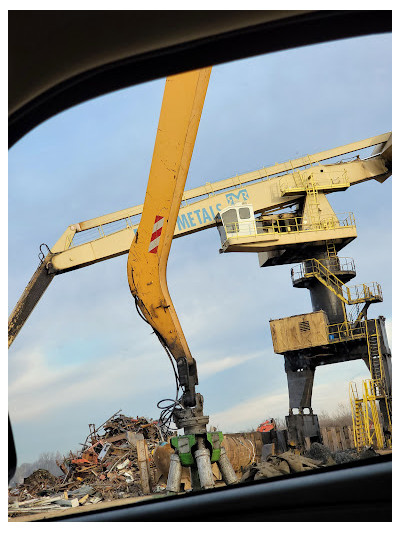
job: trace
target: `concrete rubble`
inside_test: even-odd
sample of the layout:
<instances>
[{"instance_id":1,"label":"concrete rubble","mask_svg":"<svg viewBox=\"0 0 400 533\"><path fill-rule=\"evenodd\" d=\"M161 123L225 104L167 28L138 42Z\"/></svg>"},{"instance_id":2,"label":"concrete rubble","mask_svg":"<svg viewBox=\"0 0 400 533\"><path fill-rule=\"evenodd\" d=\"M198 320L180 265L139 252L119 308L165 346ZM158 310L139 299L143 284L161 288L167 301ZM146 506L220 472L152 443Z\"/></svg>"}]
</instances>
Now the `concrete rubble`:
<instances>
[{"instance_id":1,"label":"concrete rubble","mask_svg":"<svg viewBox=\"0 0 400 533\"><path fill-rule=\"evenodd\" d=\"M64 474L59 477L54 476L46 470L39 469L24 479L23 483L9 489L9 516L13 517L50 510L62 509L135 496L139 496L161 490L156 485L155 465L151 455L160 440L164 440L156 421L142 417L128 417L118 412L96 429L93 424L89 424L90 431L79 453L71 453L57 464ZM141 463L138 453L142 448L146 455L144 459L147 468L149 484L146 491L143 490L142 476L140 471Z\"/></svg>"}]
</instances>

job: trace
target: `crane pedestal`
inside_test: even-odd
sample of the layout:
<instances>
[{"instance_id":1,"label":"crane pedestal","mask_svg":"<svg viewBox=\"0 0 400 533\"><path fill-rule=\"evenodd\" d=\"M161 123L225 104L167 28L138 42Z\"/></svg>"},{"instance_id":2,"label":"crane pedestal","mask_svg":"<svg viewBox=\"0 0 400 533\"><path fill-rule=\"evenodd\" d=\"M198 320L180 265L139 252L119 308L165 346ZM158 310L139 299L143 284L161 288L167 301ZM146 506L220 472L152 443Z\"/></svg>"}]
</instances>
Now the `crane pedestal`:
<instances>
[{"instance_id":1,"label":"crane pedestal","mask_svg":"<svg viewBox=\"0 0 400 533\"><path fill-rule=\"evenodd\" d=\"M376 282L348 287L344 284L356 276L354 261L350 258L338 258L336 253L315 253L314 258L305 260L297 269L292 269L292 285L297 288L305 288L309 290L313 309L311 313L303 314L270 321L271 331L275 352L284 355L289 394L289 414L286 418L289 442L303 448L314 442L322 442L317 416L312 413L311 402L315 370L318 366L360 359L364 360L374 381L379 384L379 393L375 396L379 404L383 420L383 432L391 432L391 354L386 337L384 316L377 319L367 319L367 312L369 305L382 301L381 287Z\"/></svg>"}]
</instances>

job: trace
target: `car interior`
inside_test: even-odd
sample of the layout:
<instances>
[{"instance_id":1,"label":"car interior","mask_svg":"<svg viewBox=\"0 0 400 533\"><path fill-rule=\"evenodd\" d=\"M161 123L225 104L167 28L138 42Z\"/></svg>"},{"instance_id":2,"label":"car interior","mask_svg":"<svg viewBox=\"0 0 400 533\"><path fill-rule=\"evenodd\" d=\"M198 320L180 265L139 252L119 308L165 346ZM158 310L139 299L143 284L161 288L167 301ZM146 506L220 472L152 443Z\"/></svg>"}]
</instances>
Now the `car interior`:
<instances>
[{"instance_id":1,"label":"car interior","mask_svg":"<svg viewBox=\"0 0 400 533\"><path fill-rule=\"evenodd\" d=\"M176 11L20 11L9 11L9 148L15 144L32 130L52 116L98 96L148 81L191 70L253 56L309 45L353 37L391 32L392 12L388 10L352 10ZM198 521L347 522L391 521L391 454L311 471L184 495L150 499L133 504L122 504L103 510L95 510L49 519L62 522L85 521L157 521L188 522ZM9 417L8 444L9 480L14 476L18 460L13 439L12 422Z\"/></svg>"}]
</instances>

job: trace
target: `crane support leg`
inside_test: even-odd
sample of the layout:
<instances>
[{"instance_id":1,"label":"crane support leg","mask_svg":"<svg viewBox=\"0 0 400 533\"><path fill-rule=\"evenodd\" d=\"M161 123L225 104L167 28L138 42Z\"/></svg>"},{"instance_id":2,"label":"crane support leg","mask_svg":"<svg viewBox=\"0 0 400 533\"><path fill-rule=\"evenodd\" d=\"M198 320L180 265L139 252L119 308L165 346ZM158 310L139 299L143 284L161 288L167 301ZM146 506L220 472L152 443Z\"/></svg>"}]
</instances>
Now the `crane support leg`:
<instances>
[{"instance_id":1,"label":"crane support leg","mask_svg":"<svg viewBox=\"0 0 400 533\"><path fill-rule=\"evenodd\" d=\"M307 446L307 442L321 442L321 437L317 414L313 414L311 406L312 391L314 379L315 368L307 368L301 364L301 357L291 356L285 355L285 371L287 376L289 395L289 414L286 418L286 423L288 430L288 442L299 445L303 448ZM292 413L294 409L298 410L297 414ZM304 413L304 409L308 409L308 413Z\"/></svg>"},{"instance_id":2,"label":"crane support leg","mask_svg":"<svg viewBox=\"0 0 400 533\"><path fill-rule=\"evenodd\" d=\"M285 355L285 371L287 375L289 394L289 406L290 410L294 409L299 409L300 413L305 408L311 409L311 401L315 370L314 368L304 368L300 367L292 371L293 360L288 361L288 357Z\"/></svg>"}]
</instances>

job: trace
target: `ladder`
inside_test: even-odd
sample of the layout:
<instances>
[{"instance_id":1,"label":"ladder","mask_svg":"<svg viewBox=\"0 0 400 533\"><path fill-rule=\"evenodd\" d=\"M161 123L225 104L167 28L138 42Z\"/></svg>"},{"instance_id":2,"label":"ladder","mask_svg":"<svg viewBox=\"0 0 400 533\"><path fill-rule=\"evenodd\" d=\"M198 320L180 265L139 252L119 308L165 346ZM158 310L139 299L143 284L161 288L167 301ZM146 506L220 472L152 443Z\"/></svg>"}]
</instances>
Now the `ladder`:
<instances>
[{"instance_id":1,"label":"ladder","mask_svg":"<svg viewBox=\"0 0 400 533\"><path fill-rule=\"evenodd\" d=\"M368 302L365 302L363 307L361 307L361 303L359 303L353 304L347 312L348 322L352 322L356 325L361 321L363 317L367 318L367 311L369 306L371 302L367 301Z\"/></svg>"},{"instance_id":2,"label":"ladder","mask_svg":"<svg viewBox=\"0 0 400 533\"><path fill-rule=\"evenodd\" d=\"M368 327L366 329L370 371L376 398L383 398L387 395L385 377L382 358L382 354L380 346L378 328L376 318L370 322Z\"/></svg>"},{"instance_id":3,"label":"ladder","mask_svg":"<svg viewBox=\"0 0 400 533\"><path fill-rule=\"evenodd\" d=\"M383 449L384 445L384 440L382 428L380 421L376 403L377 399L376 392L376 385L373 379L363 380L363 396L365 407L365 427L366 427L369 444L373 446L373 439L375 438L378 449Z\"/></svg>"},{"instance_id":4,"label":"ladder","mask_svg":"<svg viewBox=\"0 0 400 533\"><path fill-rule=\"evenodd\" d=\"M320 216L319 209L318 194L315 182L313 178L312 173L307 179L307 181L304 186L307 196L308 201L307 205L308 209L308 214L310 218L310 221L313 226L320 223Z\"/></svg>"},{"instance_id":5,"label":"ladder","mask_svg":"<svg viewBox=\"0 0 400 533\"><path fill-rule=\"evenodd\" d=\"M335 258L337 257L335 244L333 240L328 240L330 241L326 241L326 245L327 253L328 258Z\"/></svg>"},{"instance_id":6,"label":"ladder","mask_svg":"<svg viewBox=\"0 0 400 533\"><path fill-rule=\"evenodd\" d=\"M391 400L387 386L380 341L377 320L375 319L366 327L370 372L371 372L370 397L374 396L375 400L384 400L384 407L386 411L388 420L390 434L392 431L392 407Z\"/></svg>"},{"instance_id":7,"label":"ladder","mask_svg":"<svg viewBox=\"0 0 400 533\"><path fill-rule=\"evenodd\" d=\"M349 391L350 395L350 401L352 414L353 428L353 432L354 444L358 451L365 447L369 441L365 425L365 404L364 399L359 397L356 384L354 382L350 382L350 387Z\"/></svg>"}]
</instances>

